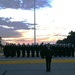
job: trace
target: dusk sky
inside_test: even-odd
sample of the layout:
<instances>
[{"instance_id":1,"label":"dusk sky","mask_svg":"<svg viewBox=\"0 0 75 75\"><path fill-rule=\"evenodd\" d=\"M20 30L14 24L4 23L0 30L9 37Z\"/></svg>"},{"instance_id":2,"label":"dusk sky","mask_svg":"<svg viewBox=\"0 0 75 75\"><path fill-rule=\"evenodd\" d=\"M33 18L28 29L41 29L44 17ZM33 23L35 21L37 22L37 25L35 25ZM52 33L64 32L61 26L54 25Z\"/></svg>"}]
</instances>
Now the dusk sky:
<instances>
[{"instance_id":1,"label":"dusk sky","mask_svg":"<svg viewBox=\"0 0 75 75\"><path fill-rule=\"evenodd\" d=\"M67 37L68 33L72 30L73 31L75 31L75 0L35 0L36 8L36 18L35 16L36 24L36 42L39 43L44 42L49 43L47 42L52 43L56 43L57 40L60 40ZM5 42L14 43L27 43L25 44L29 43L33 43L34 41L34 8L33 10L34 6L34 0L0 0L0 35L2 38L2 44L7 43Z\"/></svg>"}]
</instances>

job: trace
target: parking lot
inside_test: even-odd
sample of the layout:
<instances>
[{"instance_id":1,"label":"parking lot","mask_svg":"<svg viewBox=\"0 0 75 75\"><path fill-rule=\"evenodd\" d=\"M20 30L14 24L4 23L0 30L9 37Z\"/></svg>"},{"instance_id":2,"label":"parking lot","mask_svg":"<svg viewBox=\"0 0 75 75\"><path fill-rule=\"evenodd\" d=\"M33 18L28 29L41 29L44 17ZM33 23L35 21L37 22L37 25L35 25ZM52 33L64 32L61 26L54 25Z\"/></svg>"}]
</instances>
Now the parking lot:
<instances>
[{"instance_id":1,"label":"parking lot","mask_svg":"<svg viewBox=\"0 0 75 75\"><path fill-rule=\"evenodd\" d=\"M49 74L54 75L75 75L74 72L75 74L75 58L73 57L60 57L62 58L57 57L52 59L51 70L51 72L46 72L46 68L45 65L46 67L45 63L45 59L41 59L40 56L38 59L37 57L33 58L32 57L30 58L25 58L19 57L21 58L13 57L15 58L8 57L10 58L5 58L4 56L0 56L0 75L31 75L29 74L34 75L51 75Z\"/></svg>"}]
</instances>

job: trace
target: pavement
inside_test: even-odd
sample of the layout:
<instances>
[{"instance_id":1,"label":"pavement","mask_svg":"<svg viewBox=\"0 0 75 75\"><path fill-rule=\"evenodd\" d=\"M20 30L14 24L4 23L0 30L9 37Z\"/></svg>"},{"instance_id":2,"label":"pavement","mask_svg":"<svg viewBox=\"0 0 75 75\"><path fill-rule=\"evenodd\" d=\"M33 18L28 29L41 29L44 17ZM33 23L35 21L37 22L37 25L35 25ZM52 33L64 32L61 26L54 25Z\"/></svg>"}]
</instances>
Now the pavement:
<instances>
[{"instance_id":1,"label":"pavement","mask_svg":"<svg viewBox=\"0 0 75 75\"><path fill-rule=\"evenodd\" d=\"M46 68L45 59L41 59L40 57L36 58L38 57L31 58L33 57L26 58L28 57L21 58L23 57L16 58L18 57L10 58L12 57L6 58L5 57L1 55L0 58L0 75L75 75L75 57L53 57L51 65L51 72L46 72Z\"/></svg>"}]
</instances>

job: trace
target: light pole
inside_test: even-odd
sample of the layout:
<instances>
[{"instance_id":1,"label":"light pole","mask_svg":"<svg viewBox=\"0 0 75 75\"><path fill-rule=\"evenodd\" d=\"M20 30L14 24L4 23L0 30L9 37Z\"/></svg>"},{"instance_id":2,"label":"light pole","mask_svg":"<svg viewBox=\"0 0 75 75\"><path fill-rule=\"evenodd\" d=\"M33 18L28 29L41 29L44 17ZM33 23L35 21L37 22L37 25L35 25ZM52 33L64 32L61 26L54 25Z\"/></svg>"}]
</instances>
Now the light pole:
<instances>
[{"instance_id":1,"label":"light pole","mask_svg":"<svg viewBox=\"0 0 75 75\"><path fill-rule=\"evenodd\" d=\"M36 10L36 0L34 0L34 44L36 44L36 21L35 16L36 18L36 12L35 14Z\"/></svg>"}]
</instances>

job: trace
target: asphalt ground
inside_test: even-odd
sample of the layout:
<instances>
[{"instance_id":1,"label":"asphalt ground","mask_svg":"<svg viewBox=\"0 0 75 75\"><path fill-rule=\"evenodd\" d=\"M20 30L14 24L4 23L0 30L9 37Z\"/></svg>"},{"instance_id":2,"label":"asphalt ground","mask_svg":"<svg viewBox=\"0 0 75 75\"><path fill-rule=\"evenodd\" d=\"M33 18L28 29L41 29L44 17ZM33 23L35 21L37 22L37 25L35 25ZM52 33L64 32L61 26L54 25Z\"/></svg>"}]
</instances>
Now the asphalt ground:
<instances>
[{"instance_id":1,"label":"asphalt ground","mask_svg":"<svg viewBox=\"0 0 75 75\"><path fill-rule=\"evenodd\" d=\"M52 63L51 66L51 72L46 72L46 68L44 63L35 64L37 63L33 64L16 64L8 65L10 64L4 65L0 65L1 69L0 70L0 75L75 75L75 63Z\"/></svg>"},{"instance_id":2,"label":"asphalt ground","mask_svg":"<svg viewBox=\"0 0 75 75\"><path fill-rule=\"evenodd\" d=\"M22 57L16 58L18 57L10 58L12 57L5 58L5 56L1 55L0 56L0 75L75 75L75 57L54 57L52 58L51 67L51 72L46 72L46 68L45 59L41 59L40 57L32 57L34 58L31 57L27 58L29 57L24 57L23 59Z\"/></svg>"}]
</instances>

